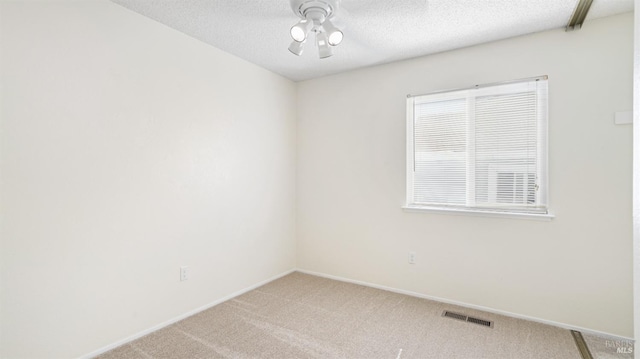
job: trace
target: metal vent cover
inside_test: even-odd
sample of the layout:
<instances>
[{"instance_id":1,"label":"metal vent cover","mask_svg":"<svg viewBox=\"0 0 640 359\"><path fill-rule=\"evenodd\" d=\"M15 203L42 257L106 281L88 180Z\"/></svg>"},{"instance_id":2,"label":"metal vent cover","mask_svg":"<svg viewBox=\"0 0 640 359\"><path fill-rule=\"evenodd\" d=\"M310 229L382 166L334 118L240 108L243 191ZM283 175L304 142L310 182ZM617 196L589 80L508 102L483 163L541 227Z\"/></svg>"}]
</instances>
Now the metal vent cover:
<instances>
[{"instance_id":1,"label":"metal vent cover","mask_svg":"<svg viewBox=\"0 0 640 359\"><path fill-rule=\"evenodd\" d=\"M491 328L493 328L493 322L488 320L468 316L464 314L454 312L446 310L445 310L441 316L459 320L484 326Z\"/></svg>"}]
</instances>

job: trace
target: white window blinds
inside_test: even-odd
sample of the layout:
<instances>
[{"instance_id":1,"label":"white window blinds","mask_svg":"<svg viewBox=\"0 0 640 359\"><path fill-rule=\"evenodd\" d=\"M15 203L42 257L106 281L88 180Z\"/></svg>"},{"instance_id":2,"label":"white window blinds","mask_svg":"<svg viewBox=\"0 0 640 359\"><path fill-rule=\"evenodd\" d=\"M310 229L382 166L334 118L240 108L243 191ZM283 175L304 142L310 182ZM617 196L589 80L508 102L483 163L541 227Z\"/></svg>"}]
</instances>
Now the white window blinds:
<instances>
[{"instance_id":1,"label":"white window blinds","mask_svg":"<svg viewBox=\"0 0 640 359\"><path fill-rule=\"evenodd\" d=\"M446 207L493 211L524 213L547 213L547 105L548 101L546 77L531 79L411 97L407 101L407 206L412 207Z\"/></svg>"}]
</instances>

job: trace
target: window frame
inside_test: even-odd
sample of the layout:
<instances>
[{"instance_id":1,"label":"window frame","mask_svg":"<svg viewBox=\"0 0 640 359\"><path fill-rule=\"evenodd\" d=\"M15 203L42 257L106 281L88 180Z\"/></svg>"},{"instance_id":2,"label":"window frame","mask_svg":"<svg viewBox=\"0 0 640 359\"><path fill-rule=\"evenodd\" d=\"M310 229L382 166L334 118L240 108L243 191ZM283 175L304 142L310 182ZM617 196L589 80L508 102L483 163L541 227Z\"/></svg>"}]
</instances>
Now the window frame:
<instances>
[{"instance_id":1,"label":"window frame","mask_svg":"<svg viewBox=\"0 0 640 359\"><path fill-rule=\"evenodd\" d=\"M551 220L555 216L549 212L548 189L549 178L548 161L548 126L549 98L546 96L546 103L536 102L537 106L544 117L537 128L537 153L536 158L540 160L537 166L537 172L542 174L540 180L540 191L536 195L536 203L541 198L545 205L544 210L525 210L514 208L486 208L456 205L436 204L423 204L414 202L415 153L415 124L414 109L416 98L427 96L435 96L447 98L456 92L479 90L479 94L470 97L474 100L481 94L487 91L491 92L492 87L536 81L541 80L548 81L548 76L539 76L537 77L472 86L465 88L438 91L420 95L408 95L406 102L406 193L404 209L408 211L414 211L463 215L486 216L495 217L546 220ZM465 185L468 189L475 186L475 172L467 174ZM474 136L469 135L474 133L475 129L468 126L466 130L468 134L466 138L467 144L473 141ZM475 166L475 159L472 164L466 163L467 168ZM466 156L468 161L470 155L468 150ZM475 120L467 122L475 125ZM473 177L473 181L469 181L469 176ZM451 98L463 98L454 96Z\"/></svg>"}]
</instances>

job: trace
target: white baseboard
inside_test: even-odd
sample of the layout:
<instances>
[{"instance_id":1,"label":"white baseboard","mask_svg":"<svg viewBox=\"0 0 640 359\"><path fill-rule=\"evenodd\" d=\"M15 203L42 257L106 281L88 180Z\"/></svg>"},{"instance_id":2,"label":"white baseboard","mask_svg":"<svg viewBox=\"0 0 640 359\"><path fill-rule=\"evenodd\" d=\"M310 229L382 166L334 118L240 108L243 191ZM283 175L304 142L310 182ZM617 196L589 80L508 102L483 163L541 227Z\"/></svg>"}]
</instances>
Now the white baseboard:
<instances>
[{"instance_id":1,"label":"white baseboard","mask_svg":"<svg viewBox=\"0 0 640 359\"><path fill-rule=\"evenodd\" d=\"M385 286L367 282L316 272L297 268L298 272L325 278L369 287L411 296L435 301L439 302L468 308L505 316L513 318L526 320L539 323L553 326L569 330L573 330L594 335L609 337L622 340L628 340L633 341L634 339L608 333L585 328L578 327L567 324L538 318L481 306L424 294Z\"/></svg>"},{"instance_id":2,"label":"white baseboard","mask_svg":"<svg viewBox=\"0 0 640 359\"><path fill-rule=\"evenodd\" d=\"M92 358L132 341L142 337L191 316L208 309L223 302L227 301L266 284L296 271L295 268L287 271L248 287L221 298L213 302L200 307L147 329L125 338L87 354L78 358L81 359L87 359Z\"/></svg>"}]
</instances>

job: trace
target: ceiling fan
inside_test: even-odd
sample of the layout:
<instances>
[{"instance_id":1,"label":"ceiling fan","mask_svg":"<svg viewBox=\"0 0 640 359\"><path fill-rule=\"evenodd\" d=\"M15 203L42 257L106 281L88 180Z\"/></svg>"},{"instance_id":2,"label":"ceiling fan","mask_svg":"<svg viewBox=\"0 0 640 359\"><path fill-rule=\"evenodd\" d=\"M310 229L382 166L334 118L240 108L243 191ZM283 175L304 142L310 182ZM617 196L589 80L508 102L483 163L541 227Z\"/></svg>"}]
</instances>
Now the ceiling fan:
<instances>
[{"instance_id":1,"label":"ceiling fan","mask_svg":"<svg viewBox=\"0 0 640 359\"><path fill-rule=\"evenodd\" d=\"M289 51L298 56L301 55L311 33L315 34L315 41L319 51L319 56L321 59L329 57L333 55L332 47L339 45L342 41L344 36L342 31L333 24L332 20L339 8L340 0L290 0L291 7L293 11L300 19L295 25L291 27L290 32L293 41L289 47Z\"/></svg>"}]
</instances>

